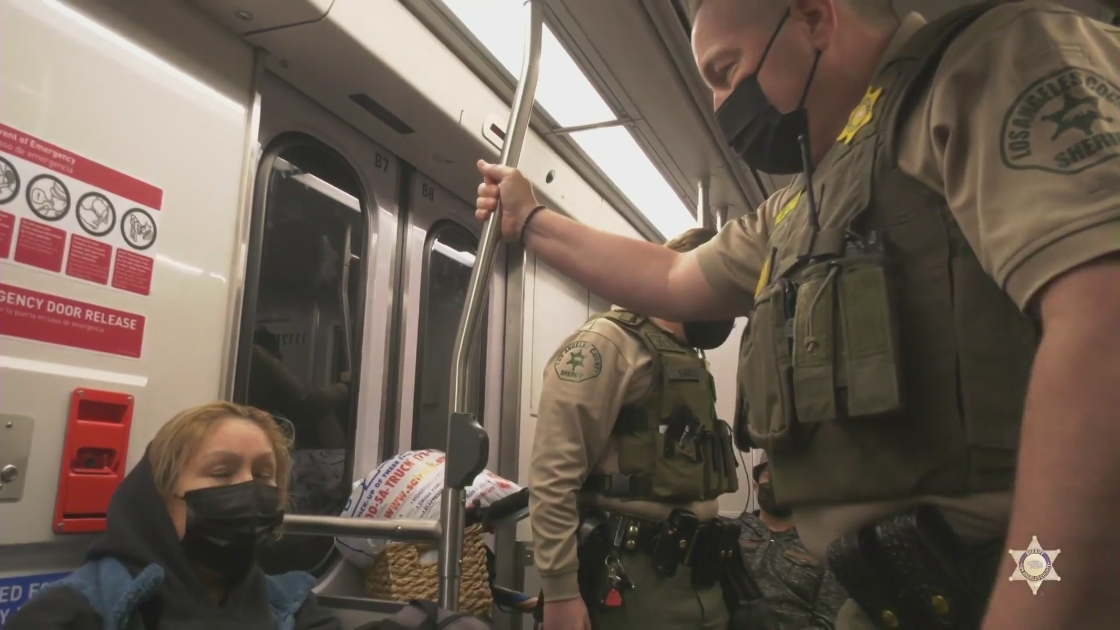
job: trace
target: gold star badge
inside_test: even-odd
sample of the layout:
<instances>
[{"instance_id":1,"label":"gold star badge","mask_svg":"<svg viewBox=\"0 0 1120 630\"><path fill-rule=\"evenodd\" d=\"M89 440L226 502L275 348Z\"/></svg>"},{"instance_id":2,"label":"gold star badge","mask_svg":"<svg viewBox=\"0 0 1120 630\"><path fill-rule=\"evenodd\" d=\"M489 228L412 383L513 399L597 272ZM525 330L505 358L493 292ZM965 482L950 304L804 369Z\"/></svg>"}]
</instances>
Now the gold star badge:
<instances>
[{"instance_id":1,"label":"gold star badge","mask_svg":"<svg viewBox=\"0 0 1120 630\"><path fill-rule=\"evenodd\" d=\"M1043 580L1061 581L1052 564L1060 553L1060 549L1052 550L1043 550L1036 535L1026 550L1008 550L1016 564L1014 573L1009 577L1009 581L1027 581L1033 594L1037 594Z\"/></svg>"},{"instance_id":2,"label":"gold star badge","mask_svg":"<svg viewBox=\"0 0 1120 630\"><path fill-rule=\"evenodd\" d=\"M836 140L846 144L850 144L856 134L873 119L874 111L874 105L882 92L882 88L869 87L859 105L851 112L847 124Z\"/></svg>"}]
</instances>

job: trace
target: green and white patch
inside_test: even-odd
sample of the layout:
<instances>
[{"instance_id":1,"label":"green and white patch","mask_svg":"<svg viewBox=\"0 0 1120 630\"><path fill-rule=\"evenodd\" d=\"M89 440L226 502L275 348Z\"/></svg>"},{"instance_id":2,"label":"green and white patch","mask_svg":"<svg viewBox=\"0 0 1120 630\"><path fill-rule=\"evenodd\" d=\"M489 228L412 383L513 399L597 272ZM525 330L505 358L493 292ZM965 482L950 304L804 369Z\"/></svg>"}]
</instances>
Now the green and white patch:
<instances>
[{"instance_id":1,"label":"green and white patch","mask_svg":"<svg viewBox=\"0 0 1120 630\"><path fill-rule=\"evenodd\" d=\"M575 341L564 348L558 355L554 363L554 368L558 377L562 380L577 383L593 379L601 373L602 365L601 353L595 345L586 341Z\"/></svg>"},{"instance_id":2,"label":"green and white patch","mask_svg":"<svg viewBox=\"0 0 1120 630\"><path fill-rule=\"evenodd\" d=\"M1075 67L1067 67L1038 79L1028 86L1013 102L1006 113L1001 130L1001 160L1006 167L1017 170L1035 170L1058 174L1076 174L1120 156L1120 88L1111 80L1091 70Z\"/></svg>"}]
</instances>

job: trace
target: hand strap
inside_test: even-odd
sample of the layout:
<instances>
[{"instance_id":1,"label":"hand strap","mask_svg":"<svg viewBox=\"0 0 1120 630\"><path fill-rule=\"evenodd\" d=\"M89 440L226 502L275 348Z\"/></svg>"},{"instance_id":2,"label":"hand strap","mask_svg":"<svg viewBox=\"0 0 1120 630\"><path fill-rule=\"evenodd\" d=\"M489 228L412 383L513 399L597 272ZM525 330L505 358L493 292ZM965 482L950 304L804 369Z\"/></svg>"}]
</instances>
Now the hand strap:
<instances>
[{"instance_id":1,"label":"hand strap","mask_svg":"<svg viewBox=\"0 0 1120 630\"><path fill-rule=\"evenodd\" d=\"M523 247L525 244L526 229L530 222L535 216L539 212L547 207L543 205L539 205L528 212L524 222L522 224L519 233L519 242Z\"/></svg>"}]
</instances>

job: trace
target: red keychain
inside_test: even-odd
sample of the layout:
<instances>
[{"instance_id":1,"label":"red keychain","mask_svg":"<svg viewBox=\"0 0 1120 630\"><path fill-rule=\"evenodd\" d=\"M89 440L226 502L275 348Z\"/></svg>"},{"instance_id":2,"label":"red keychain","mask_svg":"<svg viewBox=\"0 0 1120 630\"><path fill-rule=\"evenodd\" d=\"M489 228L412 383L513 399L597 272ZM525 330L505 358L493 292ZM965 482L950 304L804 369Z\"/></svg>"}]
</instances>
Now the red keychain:
<instances>
[{"instance_id":1,"label":"red keychain","mask_svg":"<svg viewBox=\"0 0 1120 630\"><path fill-rule=\"evenodd\" d=\"M607 575L609 586L600 603L604 608L617 608L623 606L623 601L620 588L632 588L633 586L622 570L621 564L614 556L609 556L606 561L606 565L608 570Z\"/></svg>"}]
</instances>

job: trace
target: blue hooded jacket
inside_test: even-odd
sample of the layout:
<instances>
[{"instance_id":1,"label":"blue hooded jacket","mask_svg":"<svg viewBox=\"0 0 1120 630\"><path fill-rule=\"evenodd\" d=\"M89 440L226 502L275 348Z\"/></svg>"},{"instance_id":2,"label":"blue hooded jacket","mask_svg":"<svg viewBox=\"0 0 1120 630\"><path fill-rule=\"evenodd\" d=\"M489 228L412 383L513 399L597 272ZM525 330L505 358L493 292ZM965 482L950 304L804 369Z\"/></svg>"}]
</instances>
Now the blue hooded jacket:
<instances>
[{"instance_id":1,"label":"blue hooded jacket","mask_svg":"<svg viewBox=\"0 0 1120 630\"><path fill-rule=\"evenodd\" d=\"M256 566L230 586L225 604L217 605L185 554L168 513L154 483L147 454L120 484L109 505L107 529L88 550L85 564L69 576L41 590L5 623L4 630L323 630L341 628L337 618L317 606L312 590L316 579L303 571L268 577Z\"/></svg>"}]
</instances>

